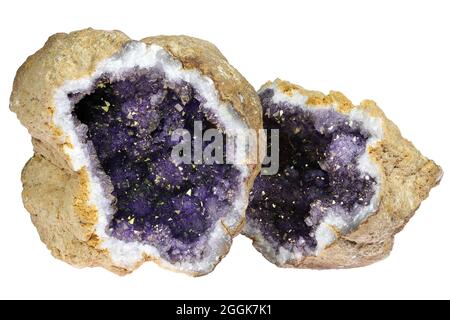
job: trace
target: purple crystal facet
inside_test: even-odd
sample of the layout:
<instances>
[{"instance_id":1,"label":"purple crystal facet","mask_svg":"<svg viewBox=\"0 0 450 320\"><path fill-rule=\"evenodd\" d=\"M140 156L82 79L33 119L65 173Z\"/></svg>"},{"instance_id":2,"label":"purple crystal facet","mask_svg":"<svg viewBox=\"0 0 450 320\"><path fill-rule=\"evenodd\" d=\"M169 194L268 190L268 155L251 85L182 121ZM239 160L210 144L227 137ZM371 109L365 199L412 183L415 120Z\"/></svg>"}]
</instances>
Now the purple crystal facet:
<instances>
[{"instance_id":1,"label":"purple crystal facet","mask_svg":"<svg viewBox=\"0 0 450 320\"><path fill-rule=\"evenodd\" d=\"M360 123L350 121L348 117L330 109L318 108L313 111L308 111L284 102L274 103L272 99L274 92L270 88L260 94L264 112L264 127L268 129L279 129L280 165L278 174L269 176L259 176L255 182L247 212L247 219L260 230L265 238L288 248L300 248L305 255L314 251L317 245L314 232L326 212L330 209L343 215L344 221L356 213L356 208L368 205L373 197L376 183L374 177L362 173L357 167L357 159L364 153L369 134L364 131ZM269 150L272 145L269 139Z\"/></svg>"},{"instance_id":2,"label":"purple crystal facet","mask_svg":"<svg viewBox=\"0 0 450 320\"><path fill-rule=\"evenodd\" d=\"M93 144L102 169L109 177L114 188L113 195L116 199L116 211L109 225L109 231L112 236L125 241L137 241L157 247L165 258L171 261L179 261L196 254L199 259L207 237L201 237L210 232L217 221L228 213L238 191L240 173L233 165L219 164L210 165L196 164L175 164L171 159L172 147L178 143L171 140L171 134L178 128L188 129L193 137L193 121L202 121L204 131L215 126L214 115L203 108L202 99L188 83L182 82L175 83L167 81L162 73L154 69L131 71L119 79L114 79L108 75L104 75L97 80L93 91L80 98L78 94L73 94L75 105L73 113L79 121L88 127L87 138Z\"/></svg>"}]
</instances>

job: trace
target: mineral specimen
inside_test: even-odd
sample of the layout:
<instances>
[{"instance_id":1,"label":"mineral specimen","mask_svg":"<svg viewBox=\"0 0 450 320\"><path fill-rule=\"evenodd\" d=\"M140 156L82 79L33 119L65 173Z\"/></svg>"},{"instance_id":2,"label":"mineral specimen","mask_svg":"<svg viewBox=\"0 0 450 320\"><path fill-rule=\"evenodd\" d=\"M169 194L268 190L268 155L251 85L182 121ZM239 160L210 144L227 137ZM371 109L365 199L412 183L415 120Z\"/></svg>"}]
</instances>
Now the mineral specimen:
<instances>
[{"instance_id":1,"label":"mineral specimen","mask_svg":"<svg viewBox=\"0 0 450 320\"><path fill-rule=\"evenodd\" d=\"M276 175L261 175L256 179L247 213L247 223L244 233L254 239L254 245L270 261L281 266L324 268L355 267L367 264L385 257L390 251L394 236L409 219L433 186L438 183L442 173L439 167L421 155L409 142L402 138L398 130L372 101L365 101L355 108L341 93L333 92L327 96L296 86L284 81L277 80L263 86L259 93L263 109L264 128L279 130L279 169ZM269 149L276 146L269 139Z\"/></svg>"},{"instance_id":2,"label":"mineral specimen","mask_svg":"<svg viewBox=\"0 0 450 320\"><path fill-rule=\"evenodd\" d=\"M57 34L51 37L44 47L26 61L17 74L11 99L11 108L32 134L35 154L23 170L23 200L41 237L55 256L77 266L102 266L121 274L132 271L146 260L152 260L168 268L194 275L209 273L229 249L232 239L242 228L249 190L259 170L258 163L222 163L210 164L175 161L171 153L179 141L173 134L176 130L184 130L195 137L195 122L202 124L201 133L214 127L223 135L234 137L242 129L259 129L261 125L261 109L258 96L244 78L231 66L213 45L205 41L184 36L148 38L135 42L119 31L110 32L89 29L67 34Z\"/></svg>"}]
</instances>

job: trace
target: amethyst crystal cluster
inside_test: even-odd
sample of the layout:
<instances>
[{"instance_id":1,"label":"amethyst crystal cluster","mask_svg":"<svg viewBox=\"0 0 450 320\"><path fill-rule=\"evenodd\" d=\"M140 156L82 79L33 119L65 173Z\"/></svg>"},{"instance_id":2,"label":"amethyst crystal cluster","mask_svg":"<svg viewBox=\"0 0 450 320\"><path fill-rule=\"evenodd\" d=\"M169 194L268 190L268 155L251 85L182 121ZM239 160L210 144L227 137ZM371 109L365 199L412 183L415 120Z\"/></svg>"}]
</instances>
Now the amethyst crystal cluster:
<instances>
[{"instance_id":1,"label":"amethyst crystal cluster","mask_svg":"<svg viewBox=\"0 0 450 320\"><path fill-rule=\"evenodd\" d=\"M263 237L276 247L281 246L288 250L298 250L304 255L312 255L317 247L317 240L314 233L326 214L333 213L344 221L351 221L363 206L367 206L374 195L376 182L374 177L360 171L357 166L357 159L364 153L369 135L362 129L362 125L330 109L319 108L307 110L284 102L274 103L272 99L274 93L272 89L265 89L260 95L264 113L264 128L279 130L279 152L280 164L278 173L274 175L259 176L255 182L247 212L248 224L260 231ZM272 142L269 140L269 150Z\"/></svg>"},{"instance_id":2,"label":"amethyst crystal cluster","mask_svg":"<svg viewBox=\"0 0 450 320\"><path fill-rule=\"evenodd\" d=\"M206 255L208 236L218 220L230 211L239 191L240 173L233 165L225 164L175 163L171 156L173 148L180 142L171 135L178 129L186 129L194 137L194 122L201 121L203 131L218 126L214 115L203 107L203 100L188 82L169 82L161 71L153 69L136 69L118 78L105 74L97 80L93 90L87 94L72 94L75 106L73 112L77 119L87 127L86 140L94 146L99 165L112 182L115 212L109 223L109 234L125 242L136 241L156 247L165 259L173 263L188 259L198 259ZM375 192L375 178L358 170L357 160L365 151L369 134L363 131L362 125L330 109L307 110L285 102L273 103L273 89L267 89L260 94L264 112L264 128L279 130L279 169L276 175L258 176L253 189L247 214L249 225L256 226L269 241L290 250L299 250L305 255L313 254L317 247L315 231L327 214L332 213L344 221L352 221L361 208L369 204Z\"/></svg>"},{"instance_id":3,"label":"amethyst crystal cluster","mask_svg":"<svg viewBox=\"0 0 450 320\"><path fill-rule=\"evenodd\" d=\"M203 131L216 126L214 115L203 107L202 99L187 82L168 82L162 73L155 69L133 70L119 79L104 75L97 80L93 91L81 97L72 96L75 103L73 112L77 119L87 127L87 140L93 144L102 170L109 176L113 189L115 212L109 224L109 233L116 238L127 242L136 241L156 247L164 258L171 262L176 262L187 259L197 259L205 255L207 236L213 229L217 221L231 211L232 204L238 194L240 172L233 165L223 164L206 165L202 164L175 164L171 158L171 152L178 141L172 141L172 133L177 129L187 129L193 137L194 121L202 121Z\"/></svg>"}]
</instances>

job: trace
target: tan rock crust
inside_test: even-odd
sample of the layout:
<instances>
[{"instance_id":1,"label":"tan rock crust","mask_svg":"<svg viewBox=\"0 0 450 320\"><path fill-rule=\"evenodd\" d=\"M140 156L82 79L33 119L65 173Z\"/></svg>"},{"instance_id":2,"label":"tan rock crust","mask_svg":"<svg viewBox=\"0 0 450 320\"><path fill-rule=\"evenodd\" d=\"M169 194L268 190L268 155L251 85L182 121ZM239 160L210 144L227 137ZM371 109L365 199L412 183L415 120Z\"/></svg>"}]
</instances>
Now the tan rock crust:
<instances>
[{"instance_id":1,"label":"tan rock crust","mask_svg":"<svg viewBox=\"0 0 450 320\"><path fill-rule=\"evenodd\" d=\"M26 165L22 173L24 205L29 212L42 240L48 247L54 256L78 267L87 267L101 266L119 274L131 272L146 260L153 260L153 257L144 257L134 268L126 269L114 264L107 250L101 249L101 241L95 233L95 227L98 217L97 209L88 203L90 188L87 172L85 168L75 172L67 155L64 151L64 146L71 146L71 142L66 140L61 129L55 126L52 117L55 111L54 92L68 80L76 80L93 74L99 62L119 52L131 39L120 31L103 31L86 29L67 34L59 33L52 36L41 49L27 59L17 72L11 97L10 107L17 115L22 124L28 129L32 137L35 155ZM228 63L215 46L205 41L185 36L164 36L147 38L142 41L148 44L154 43L163 47L176 59L182 62L184 69L193 68L212 79L222 101L229 102L250 128L258 129L262 127L261 109L258 97L251 85ZM259 170L259 165L249 165L251 175L246 184L248 193ZM226 230L233 236L240 232L240 230ZM223 254L229 251L230 242L223 250Z\"/></svg>"},{"instance_id":2,"label":"tan rock crust","mask_svg":"<svg viewBox=\"0 0 450 320\"><path fill-rule=\"evenodd\" d=\"M376 118L381 120L384 138L369 150L369 156L379 169L381 176L380 202L377 211L371 215L353 231L347 234L340 234L335 242L328 246L317 256L310 256L295 260L288 261L281 267L314 268L318 269L333 268L348 268L364 266L387 257L392 249L395 234L402 230L405 225L414 214L423 200L428 197L430 190L439 183L443 173L440 167L425 157L414 147L412 143L404 138L395 124L389 120L375 102L370 100L365 100L358 106L353 105L342 93L333 91L326 95L317 91L310 91L289 82L277 79L273 82L268 82L261 89L275 85L278 90L289 96L298 93L308 98L306 103L308 107L314 108L319 106L334 105L339 113L346 114L356 108L361 110ZM270 261L277 263L275 259L264 246L260 239L254 238L254 245Z\"/></svg>"}]
</instances>

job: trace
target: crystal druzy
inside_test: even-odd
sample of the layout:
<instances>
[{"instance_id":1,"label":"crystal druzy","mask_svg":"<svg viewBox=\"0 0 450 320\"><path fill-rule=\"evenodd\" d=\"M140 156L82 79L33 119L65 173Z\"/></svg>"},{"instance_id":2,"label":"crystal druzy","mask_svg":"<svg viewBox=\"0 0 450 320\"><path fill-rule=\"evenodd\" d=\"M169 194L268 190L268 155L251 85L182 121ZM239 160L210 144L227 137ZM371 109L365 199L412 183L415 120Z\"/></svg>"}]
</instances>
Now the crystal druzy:
<instances>
[{"instance_id":1,"label":"crystal druzy","mask_svg":"<svg viewBox=\"0 0 450 320\"><path fill-rule=\"evenodd\" d=\"M375 178L358 170L357 160L365 151L369 134L364 132L360 123L355 122L331 109L320 108L308 110L284 102L274 103L272 99L274 93L272 89L266 89L260 95L264 113L264 128L279 130L279 169L276 175L261 175L256 179L250 200L247 216L250 223L261 231L263 237L271 242L288 250L298 250L304 255L313 254L317 247L317 241L314 232L327 213L332 213L344 221L351 221L358 212L358 209L368 205L375 194ZM270 153L271 143L269 133L268 149Z\"/></svg>"},{"instance_id":2,"label":"crystal druzy","mask_svg":"<svg viewBox=\"0 0 450 320\"><path fill-rule=\"evenodd\" d=\"M101 168L109 178L113 188L112 194L115 198L115 212L109 223L108 233L116 238L127 242L134 241L155 246L166 259L173 262L188 258L199 258L208 238L207 234L211 232L217 221L229 212L238 190L240 173L234 166L226 164L176 164L171 157L173 147L180 141L172 139L172 133L177 129L187 129L194 138L194 121L201 121L203 130L220 126L212 113L203 107L202 99L190 84L183 82L171 82L166 80L163 74L156 69L133 70L117 80L105 74L97 80L94 88L90 93L80 97L73 95L75 102L74 113L80 122L87 126L86 139L93 144Z\"/></svg>"}]
</instances>

